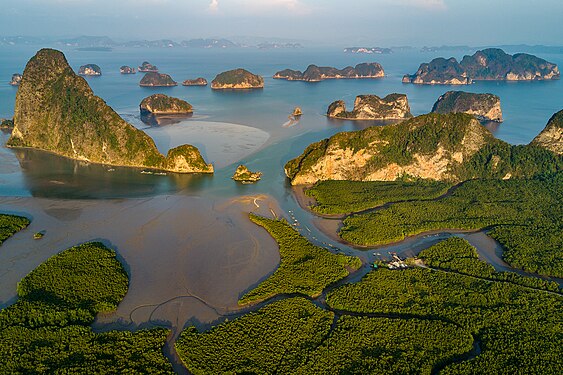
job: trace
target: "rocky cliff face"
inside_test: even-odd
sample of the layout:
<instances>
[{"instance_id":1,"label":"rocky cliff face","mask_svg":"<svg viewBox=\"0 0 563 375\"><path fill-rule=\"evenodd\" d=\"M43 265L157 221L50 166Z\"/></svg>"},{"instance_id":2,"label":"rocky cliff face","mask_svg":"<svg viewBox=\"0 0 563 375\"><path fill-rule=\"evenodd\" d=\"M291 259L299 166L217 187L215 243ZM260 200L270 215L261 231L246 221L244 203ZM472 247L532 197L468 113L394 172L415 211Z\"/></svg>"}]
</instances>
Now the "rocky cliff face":
<instances>
[{"instance_id":1,"label":"rocky cliff face","mask_svg":"<svg viewBox=\"0 0 563 375\"><path fill-rule=\"evenodd\" d=\"M98 65L94 64L89 64L81 66L80 67L78 73L79 75L90 76L100 76L102 73L101 69Z\"/></svg>"},{"instance_id":2,"label":"rocky cliff face","mask_svg":"<svg viewBox=\"0 0 563 375\"><path fill-rule=\"evenodd\" d=\"M162 87L177 86L177 82L176 82L167 74L163 74L154 72L150 72L145 74L141 80L139 85L143 87Z\"/></svg>"},{"instance_id":3,"label":"rocky cliff face","mask_svg":"<svg viewBox=\"0 0 563 375\"><path fill-rule=\"evenodd\" d=\"M206 79L201 77L191 80L188 79L188 80L183 81L182 85L185 86L207 86L208 83Z\"/></svg>"},{"instance_id":4,"label":"rocky cliff face","mask_svg":"<svg viewBox=\"0 0 563 375\"><path fill-rule=\"evenodd\" d=\"M141 114L186 114L193 113L193 106L184 100L172 97L162 94L155 94L143 99L140 104L140 110Z\"/></svg>"},{"instance_id":5,"label":"rocky cliff face","mask_svg":"<svg viewBox=\"0 0 563 375\"><path fill-rule=\"evenodd\" d=\"M263 77L254 74L244 69L239 68L234 70L229 71L218 74L212 82L210 87L213 89L255 89L264 87L264 82Z\"/></svg>"},{"instance_id":6,"label":"rocky cliff face","mask_svg":"<svg viewBox=\"0 0 563 375\"><path fill-rule=\"evenodd\" d=\"M25 80L23 80L16 97L14 121L15 126L7 145L14 147L29 147L43 150L74 159L110 165L162 169L174 172L192 172L213 173L213 166L205 162L195 147L187 145L170 150L167 158L159 153L152 139L147 135L126 122L100 98L95 96L85 80L74 73L61 52L50 49L41 49L27 64L24 72Z\"/></svg>"},{"instance_id":7,"label":"rocky cliff face","mask_svg":"<svg viewBox=\"0 0 563 375\"><path fill-rule=\"evenodd\" d=\"M421 64L417 72L413 75L405 75L403 78L403 83L426 84L439 84L460 85L469 84L472 82L455 58L446 59L442 58L437 58L428 63Z\"/></svg>"},{"instance_id":8,"label":"rocky cliff face","mask_svg":"<svg viewBox=\"0 0 563 375\"><path fill-rule=\"evenodd\" d=\"M454 58L447 59L439 58L433 60L429 63L423 63L414 75L406 75L402 78L404 83L427 84L468 84L475 80L546 80L557 79L561 76L557 65L532 55L522 54L509 55L500 49L491 48L476 52L473 56L465 56L460 63Z\"/></svg>"},{"instance_id":9,"label":"rocky cliff face","mask_svg":"<svg viewBox=\"0 0 563 375\"><path fill-rule=\"evenodd\" d=\"M412 117L409 106L407 96L403 94L390 94L383 98L373 95L361 95L356 97L354 104L354 108L351 112L346 111L346 106L344 101L340 100L329 105L327 112L327 117L355 120L374 120L403 119Z\"/></svg>"},{"instance_id":10,"label":"rocky cliff face","mask_svg":"<svg viewBox=\"0 0 563 375\"><path fill-rule=\"evenodd\" d=\"M473 80L545 80L558 79L560 75L557 65L532 55L521 53L513 55L506 54L502 49L491 48L476 52L473 56L464 56L460 64L461 66Z\"/></svg>"},{"instance_id":11,"label":"rocky cliff face","mask_svg":"<svg viewBox=\"0 0 563 375\"><path fill-rule=\"evenodd\" d=\"M498 142L474 117L464 114L427 114L394 125L370 127L360 131L339 133L330 138L310 145L301 156L288 162L285 167L286 175L290 178L293 185L312 184L320 180L392 181L405 177L457 181L461 179L458 173L459 165L467 161L487 144Z\"/></svg>"},{"instance_id":12,"label":"rocky cliff face","mask_svg":"<svg viewBox=\"0 0 563 375\"><path fill-rule=\"evenodd\" d=\"M23 77L21 74L16 73L14 74L13 74L10 82L9 83L10 85L15 86L19 86Z\"/></svg>"},{"instance_id":13,"label":"rocky cliff face","mask_svg":"<svg viewBox=\"0 0 563 375\"><path fill-rule=\"evenodd\" d=\"M488 121L503 122L499 96L491 94L479 94L460 91L449 91L438 98L432 109L432 112L445 114L448 113L466 113L474 116L481 121Z\"/></svg>"},{"instance_id":14,"label":"rocky cliff face","mask_svg":"<svg viewBox=\"0 0 563 375\"><path fill-rule=\"evenodd\" d=\"M552 116L544 129L539 135L535 137L531 143L531 145L539 146L549 150L559 155L563 155L563 109Z\"/></svg>"},{"instance_id":15,"label":"rocky cliff face","mask_svg":"<svg viewBox=\"0 0 563 375\"><path fill-rule=\"evenodd\" d=\"M379 78L384 77L384 71L382 66L378 63L362 63L352 67L350 66L340 70L332 67L319 67L315 65L309 65L307 69L303 72L295 70L287 69L276 73L273 77L275 79L298 80L300 81L315 82L321 81L327 79L350 79L373 78Z\"/></svg>"}]
</instances>

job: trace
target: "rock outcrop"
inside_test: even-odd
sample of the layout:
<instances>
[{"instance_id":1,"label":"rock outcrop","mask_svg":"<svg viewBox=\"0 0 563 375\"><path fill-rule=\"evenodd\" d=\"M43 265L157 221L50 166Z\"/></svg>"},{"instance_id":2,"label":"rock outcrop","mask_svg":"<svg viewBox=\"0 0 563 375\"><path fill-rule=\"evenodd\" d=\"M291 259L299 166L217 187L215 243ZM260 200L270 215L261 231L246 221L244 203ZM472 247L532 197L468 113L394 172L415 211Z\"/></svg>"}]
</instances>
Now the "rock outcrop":
<instances>
[{"instance_id":1,"label":"rock outcrop","mask_svg":"<svg viewBox=\"0 0 563 375\"><path fill-rule=\"evenodd\" d=\"M153 72L149 72L144 75L139 84L140 86L145 87L164 87L177 86L177 82L172 79L170 75L166 74L159 73Z\"/></svg>"},{"instance_id":2,"label":"rock outcrop","mask_svg":"<svg viewBox=\"0 0 563 375\"><path fill-rule=\"evenodd\" d=\"M362 63L353 67L349 66L341 70L331 67L319 67L315 65L309 65L304 72L288 69L277 72L272 78L276 79L295 80L299 81L316 82L328 79L360 79L379 78L384 77L384 71L382 66L378 63Z\"/></svg>"},{"instance_id":3,"label":"rock outcrop","mask_svg":"<svg viewBox=\"0 0 563 375\"><path fill-rule=\"evenodd\" d=\"M455 182L473 177L465 167L466 163L471 166L475 155L480 152L488 145L508 145L498 140L472 116L465 114L426 114L392 125L370 127L360 131L338 133L330 138L312 144L298 157L285 164L285 172L293 185L312 184L321 180L391 181L403 178L418 178L450 181ZM496 162L490 167L493 173L504 175L508 169L500 158L491 157Z\"/></svg>"},{"instance_id":4,"label":"rock outcrop","mask_svg":"<svg viewBox=\"0 0 563 375\"><path fill-rule=\"evenodd\" d=\"M458 85L471 84L471 80L455 58L446 59L442 58L437 58L428 63L421 64L417 72L413 75L405 75L402 80L403 83L426 84L439 84Z\"/></svg>"},{"instance_id":5,"label":"rock outcrop","mask_svg":"<svg viewBox=\"0 0 563 375\"><path fill-rule=\"evenodd\" d=\"M19 86L23 77L21 74L17 73L13 74L10 82L9 83L10 85L15 86Z\"/></svg>"},{"instance_id":6,"label":"rock outcrop","mask_svg":"<svg viewBox=\"0 0 563 375\"><path fill-rule=\"evenodd\" d=\"M135 68L129 66L125 66L125 65L120 67L120 73L123 74L135 74L136 72Z\"/></svg>"},{"instance_id":7,"label":"rock outcrop","mask_svg":"<svg viewBox=\"0 0 563 375\"><path fill-rule=\"evenodd\" d=\"M542 132L532 140L531 145L539 146L549 150L559 155L563 155L563 109L553 115Z\"/></svg>"},{"instance_id":8,"label":"rock outcrop","mask_svg":"<svg viewBox=\"0 0 563 375\"><path fill-rule=\"evenodd\" d=\"M223 72L217 75L211 84L211 88L216 90L221 89L256 89L264 87L264 81L262 76L256 75L242 68Z\"/></svg>"},{"instance_id":9,"label":"rock outcrop","mask_svg":"<svg viewBox=\"0 0 563 375\"><path fill-rule=\"evenodd\" d=\"M145 114L189 114L193 113L193 108L191 104L181 99L172 97L162 94L155 94L143 99L140 104L140 111L142 115Z\"/></svg>"},{"instance_id":10,"label":"rock outcrop","mask_svg":"<svg viewBox=\"0 0 563 375\"><path fill-rule=\"evenodd\" d=\"M0 119L0 129L6 130L9 129L13 129L14 125L13 120L7 119Z\"/></svg>"},{"instance_id":11,"label":"rock outcrop","mask_svg":"<svg viewBox=\"0 0 563 375\"><path fill-rule=\"evenodd\" d=\"M239 165L236 170L233 176L232 177L233 180L245 183L251 183L259 181L261 179L262 173L260 172L251 172L247 167L243 165Z\"/></svg>"},{"instance_id":12,"label":"rock outcrop","mask_svg":"<svg viewBox=\"0 0 563 375\"><path fill-rule=\"evenodd\" d=\"M80 66L78 73L79 75L90 76L98 76L102 75L102 73L101 69L98 65L94 64L88 64L86 65Z\"/></svg>"},{"instance_id":13,"label":"rock outcrop","mask_svg":"<svg viewBox=\"0 0 563 375\"><path fill-rule=\"evenodd\" d=\"M25 78L17 92L14 119L14 129L8 143L9 147L29 147L43 150L74 159L109 165L148 168L184 173L196 172L213 173L213 166L205 162L197 149L189 145L180 146L170 150L166 158L158 151L153 140L142 131L127 123L100 98L94 94L85 80L74 73L62 53L51 49L42 49L27 63L24 73Z\"/></svg>"},{"instance_id":14,"label":"rock outcrop","mask_svg":"<svg viewBox=\"0 0 563 375\"><path fill-rule=\"evenodd\" d=\"M185 86L207 86L208 83L206 79L201 77L194 79L190 80L190 79L183 81L182 85Z\"/></svg>"},{"instance_id":15,"label":"rock outcrop","mask_svg":"<svg viewBox=\"0 0 563 375\"><path fill-rule=\"evenodd\" d=\"M146 61L145 61L138 67L138 71L141 72L145 73L152 72L158 72L158 70L157 66L153 65Z\"/></svg>"},{"instance_id":16,"label":"rock outcrop","mask_svg":"<svg viewBox=\"0 0 563 375\"><path fill-rule=\"evenodd\" d=\"M403 119L412 117L409 106L407 96L403 94L398 94L390 94L383 98L373 95L361 95L356 97L354 104L354 109L351 111L346 111L346 104L343 100L336 101L329 105L327 112L327 117L354 120L376 120Z\"/></svg>"},{"instance_id":17,"label":"rock outcrop","mask_svg":"<svg viewBox=\"0 0 563 375\"><path fill-rule=\"evenodd\" d=\"M422 63L415 75L404 75L403 83L428 84L469 84L474 80L504 80L508 81L529 80L546 80L557 79L561 76L557 65L532 55L521 53L513 55L506 54L502 49L491 48L476 52L473 56L465 55L460 63L454 58L447 59L441 58L434 59L429 63Z\"/></svg>"},{"instance_id":18,"label":"rock outcrop","mask_svg":"<svg viewBox=\"0 0 563 375\"><path fill-rule=\"evenodd\" d=\"M448 113L466 113L474 116L481 121L486 121L503 122L499 96L487 93L471 93L460 91L449 91L439 97L432 108L432 112L445 114Z\"/></svg>"}]
</instances>

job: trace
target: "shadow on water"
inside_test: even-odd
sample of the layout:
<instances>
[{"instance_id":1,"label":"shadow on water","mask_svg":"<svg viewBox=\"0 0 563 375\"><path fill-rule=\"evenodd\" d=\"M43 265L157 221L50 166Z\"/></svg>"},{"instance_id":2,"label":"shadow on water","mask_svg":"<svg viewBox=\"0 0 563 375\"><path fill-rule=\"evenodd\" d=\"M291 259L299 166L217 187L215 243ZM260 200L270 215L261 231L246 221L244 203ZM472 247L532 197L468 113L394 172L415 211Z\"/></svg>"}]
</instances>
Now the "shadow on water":
<instances>
[{"instance_id":1,"label":"shadow on water","mask_svg":"<svg viewBox=\"0 0 563 375\"><path fill-rule=\"evenodd\" d=\"M180 174L170 173L160 174L135 168L119 167L114 167L69 159L41 151L29 149L16 149L14 151L22 170L24 184L32 196L49 198L84 199L124 198L151 196L185 190L195 194L204 189L211 181L213 177L206 174Z\"/></svg>"}]
</instances>

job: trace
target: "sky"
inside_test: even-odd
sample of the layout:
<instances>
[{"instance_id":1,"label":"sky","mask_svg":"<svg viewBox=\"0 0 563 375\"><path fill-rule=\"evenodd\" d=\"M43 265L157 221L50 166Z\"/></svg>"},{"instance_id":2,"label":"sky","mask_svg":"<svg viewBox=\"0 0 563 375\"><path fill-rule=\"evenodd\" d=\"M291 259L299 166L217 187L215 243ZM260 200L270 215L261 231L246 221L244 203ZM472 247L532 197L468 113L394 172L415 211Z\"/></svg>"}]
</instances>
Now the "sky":
<instances>
[{"instance_id":1,"label":"sky","mask_svg":"<svg viewBox=\"0 0 563 375\"><path fill-rule=\"evenodd\" d=\"M386 46L461 45L538 44L563 45L563 0L302 0L1 0L0 35L49 36L107 35L117 40L161 39L166 38L178 41L195 38L244 36L301 40L321 44Z\"/></svg>"}]
</instances>

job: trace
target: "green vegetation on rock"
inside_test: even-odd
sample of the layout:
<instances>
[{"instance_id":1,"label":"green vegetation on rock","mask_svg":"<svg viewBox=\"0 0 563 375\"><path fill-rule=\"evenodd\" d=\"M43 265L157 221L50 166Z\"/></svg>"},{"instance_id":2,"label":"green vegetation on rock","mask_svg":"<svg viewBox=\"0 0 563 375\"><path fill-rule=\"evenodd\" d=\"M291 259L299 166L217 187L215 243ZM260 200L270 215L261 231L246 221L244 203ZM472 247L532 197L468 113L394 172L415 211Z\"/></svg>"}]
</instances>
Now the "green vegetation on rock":
<instances>
[{"instance_id":1,"label":"green vegetation on rock","mask_svg":"<svg viewBox=\"0 0 563 375\"><path fill-rule=\"evenodd\" d=\"M345 181L328 180L317 182L314 186L305 191L306 195L313 197L316 201L315 205L311 207L313 211L324 214L344 214L356 212L380 206L387 203L411 200L432 199L445 194L451 185L438 181L425 180L413 181Z\"/></svg>"},{"instance_id":2,"label":"green vegetation on rock","mask_svg":"<svg viewBox=\"0 0 563 375\"><path fill-rule=\"evenodd\" d=\"M211 84L211 89L243 89L264 88L264 81L262 76L256 75L244 69L239 68L221 73L217 75Z\"/></svg>"},{"instance_id":3,"label":"green vegetation on rock","mask_svg":"<svg viewBox=\"0 0 563 375\"><path fill-rule=\"evenodd\" d=\"M162 94L154 94L150 96L143 99L140 104L140 113L165 114L181 114L192 113L193 109L192 105L185 101L181 99L172 97Z\"/></svg>"},{"instance_id":4,"label":"green vegetation on rock","mask_svg":"<svg viewBox=\"0 0 563 375\"><path fill-rule=\"evenodd\" d=\"M114 252L100 243L87 243L69 249L49 259L34 270L18 284L18 299L16 303L0 311L0 363L0 373L114 373L129 372L172 373L172 367L161 351L168 333L165 329L142 330L135 333L114 331L97 334L90 327L97 313L113 311L128 291L128 278Z\"/></svg>"},{"instance_id":5,"label":"green vegetation on rock","mask_svg":"<svg viewBox=\"0 0 563 375\"><path fill-rule=\"evenodd\" d=\"M524 146L513 146L497 139L471 115L461 113L453 114L440 114L432 113L384 127L376 126L357 131L339 133L329 138L308 146L302 155L288 162L285 166L286 174L294 185L309 184L324 180L344 180L367 181L381 180L390 181L401 179L405 176L445 181L452 183L478 178L486 178L531 177L538 174L555 172L563 169L563 158L545 149L534 145Z\"/></svg>"},{"instance_id":6,"label":"green vegetation on rock","mask_svg":"<svg viewBox=\"0 0 563 375\"><path fill-rule=\"evenodd\" d=\"M387 208L373 212L349 217L344 220L344 225L340 232L342 238L353 243L363 245L375 245L401 240L408 236L433 230L448 229L475 229L491 228L489 234L504 247L503 257L512 266L539 274L562 277L563 273L563 185L563 172L532 179L488 180L467 181L450 195L437 200L413 201L393 204Z\"/></svg>"},{"instance_id":7,"label":"green vegetation on rock","mask_svg":"<svg viewBox=\"0 0 563 375\"><path fill-rule=\"evenodd\" d=\"M0 214L0 245L7 239L19 231L25 228L30 224L30 220L24 217L18 216L16 215Z\"/></svg>"},{"instance_id":8,"label":"green vegetation on rock","mask_svg":"<svg viewBox=\"0 0 563 375\"><path fill-rule=\"evenodd\" d=\"M61 52L49 49L42 49L28 62L24 73L26 77L19 89L16 98L14 121L15 126L8 144L12 147L30 147L48 151L70 158L103 164L160 169L164 169L174 172L186 171L208 173L213 171L212 165L206 165L199 169L194 166L186 169L185 162L192 159L191 155L176 159L180 164L176 165L173 160L165 158L157 149L153 140L146 134L126 122L100 98L95 96L85 80L74 73ZM179 153L183 146L179 146L174 154ZM193 147L188 151L193 152Z\"/></svg>"},{"instance_id":9,"label":"green vegetation on rock","mask_svg":"<svg viewBox=\"0 0 563 375\"><path fill-rule=\"evenodd\" d=\"M531 143L531 145L542 147L551 151L559 155L563 155L563 109L553 115L548 122L545 128L539 135L535 137Z\"/></svg>"},{"instance_id":10,"label":"green vegetation on rock","mask_svg":"<svg viewBox=\"0 0 563 375\"><path fill-rule=\"evenodd\" d=\"M346 256L342 254L332 254L326 249L314 245L296 231L284 220L274 220L251 214L250 219L255 223L265 228L279 245L280 257L280 265L271 276L241 298L238 304L245 304L262 301L280 294L293 294L297 293L314 297L320 295L327 286L349 275L350 271L358 270L361 266L360 258Z\"/></svg>"}]
</instances>

